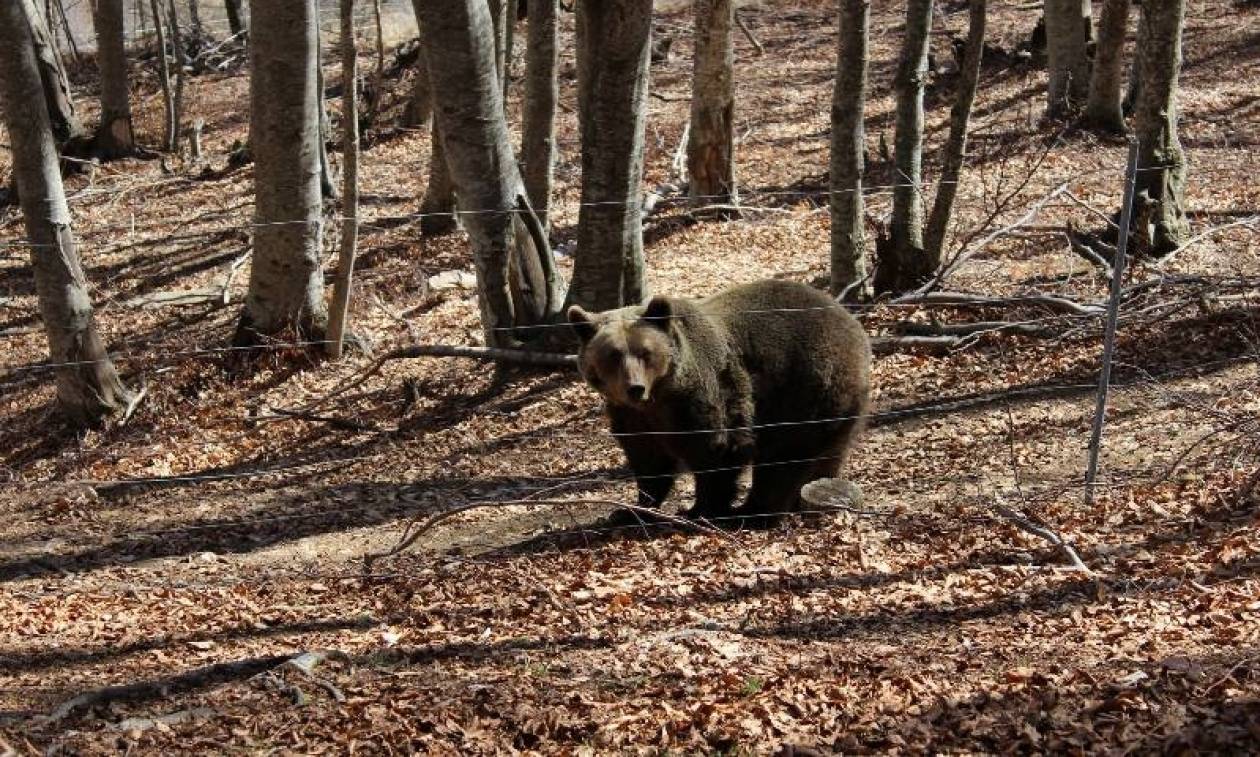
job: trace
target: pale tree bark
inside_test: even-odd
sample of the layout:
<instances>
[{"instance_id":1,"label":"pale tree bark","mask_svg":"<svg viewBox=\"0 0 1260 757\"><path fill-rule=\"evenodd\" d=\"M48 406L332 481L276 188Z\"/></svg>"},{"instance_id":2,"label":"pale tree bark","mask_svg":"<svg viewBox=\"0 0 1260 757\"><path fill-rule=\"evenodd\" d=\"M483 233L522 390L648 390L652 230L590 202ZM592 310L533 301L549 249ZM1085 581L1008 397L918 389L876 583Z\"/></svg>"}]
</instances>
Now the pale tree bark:
<instances>
[{"instance_id":1,"label":"pale tree bark","mask_svg":"<svg viewBox=\"0 0 1260 757\"><path fill-rule=\"evenodd\" d=\"M1135 134L1140 146L1136 187L1135 229L1139 243L1148 253L1156 257L1172 253L1185 242L1189 232L1184 206L1186 171L1185 156L1178 137L1178 108L1179 74L1182 61L1182 40L1185 0L1144 0L1142 4L1142 29L1139 51L1141 85L1135 109Z\"/></svg>"},{"instance_id":2,"label":"pale tree bark","mask_svg":"<svg viewBox=\"0 0 1260 757\"><path fill-rule=\"evenodd\" d=\"M341 358L348 316L358 235L358 189L357 185L359 152L357 52L354 33L354 0L340 0L341 43L343 90L343 186L342 201L343 214L341 246L329 317L328 336L328 353L333 360Z\"/></svg>"},{"instance_id":3,"label":"pale tree bark","mask_svg":"<svg viewBox=\"0 0 1260 757\"><path fill-rule=\"evenodd\" d=\"M830 177L831 263L831 293L851 300L860 299L866 287L861 283L867 276L865 258L864 201L861 187L864 168L864 117L869 59L868 48L869 0L840 0L837 60L831 110Z\"/></svg>"},{"instance_id":4,"label":"pale tree bark","mask_svg":"<svg viewBox=\"0 0 1260 757\"><path fill-rule=\"evenodd\" d=\"M527 33L527 57L522 132L522 162L523 178L529 198L545 230L550 229L550 209L555 157L555 120L558 97L557 67L558 63L557 22L558 0L530 0Z\"/></svg>"},{"instance_id":5,"label":"pale tree bark","mask_svg":"<svg viewBox=\"0 0 1260 757\"><path fill-rule=\"evenodd\" d=\"M492 20L494 39L494 58L496 75L501 83L505 78L506 54L506 35L508 0L487 0L488 5Z\"/></svg>"},{"instance_id":6,"label":"pale tree bark","mask_svg":"<svg viewBox=\"0 0 1260 757\"><path fill-rule=\"evenodd\" d=\"M888 240L879 248L880 258L874 284L877 292L901 291L918 285L932 273L923 249L922 144L924 126L923 96L926 79L933 0L908 0L905 33L894 83L896 94L896 127L894 153L894 163L896 170L892 213Z\"/></svg>"},{"instance_id":7,"label":"pale tree bark","mask_svg":"<svg viewBox=\"0 0 1260 757\"><path fill-rule=\"evenodd\" d=\"M321 196L330 199L336 198L338 194L334 173L326 146L331 137L331 121L328 114L324 95L326 90L322 64L322 55L317 18L316 25L317 32L316 53L316 69L318 98L317 107L319 131L318 142Z\"/></svg>"},{"instance_id":8,"label":"pale tree bark","mask_svg":"<svg viewBox=\"0 0 1260 757\"><path fill-rule=\"evenodd\" d=\"M1088 45L1092 31L1090 0L1045 0L1044 8L1049 76L1047 91L1049 117L1061 117L1084 102L1088 92L1090 73L1090 61L1088 55Z\"/></svg>"},{"instance_id":9,"label":"pale tree bark","mask_svg":"<svg viewBox=\"0 0 1260 757\"><path fill-rule=\"evenodd\" d=\"M695 27L695 47L693 59L693 82L687 158L690 196L695 204L738 204L738 198L735 180L734 139L734 56L731 31L734 23L734 0L693 0Z\"/></svg>"},{"instance_id":10,"label":"pale tree bark","mask_svg":"<svg viewBox=\"0 0 1260 757\"><path fill-rule=\"evenodd\" d=\"M979 81L986 28L987 13L986 0L969 0L969 26L967 46L959 73L958 89L951 113L949 134L942 155L942 169L932 210L929 216L924 238L925 267L934 272L941 265L944 242L951 218L966 151L969 121Z\"/></svg>"},{"instance_id":11,"label":"pale tree bark","mask_svg":"<svg viewBox=\"0 0 1260 757\"><path fill-rule=\"evenodd\" d=\"M433 108L430 78L424 56L419 55L416 65L416 73L411 92L401 118L401 126L413 129L422 129L428 127L431 121Z\"/></svg>"},{"instance_id":12,"label":"pale tree bark","mask_svg":"<svg viewBox=\"0 0 1260 757\"><path fill-rule=\"evenodd\" d=\"M182 131L181 127L183 112L183 97L186 72L186 51L180 29L178 15L174 1L171 0L169 8L169 20L172 45L176 67L175 86L173 101L173 138L171 144L172 151L178 148L178 136ZM161 26L160 16L155 16L155 26ZM199 27L194 27L194 33L199 33Z\"/></svg>"},{"instance_id":13,"label":"pale tree bark","mask_svg":"<svg viewBox=\"0 0 1260 757\"><path fill-rule=\"evenodd\" d=\"M1100 131L1121 135L1125 131L1124 114L1122 104L1123 54L1130 4L1130 0L1105 0L1099 24L1097 46L1091 74L1087 103L1084 114L1085 121Z\"/></svg>"},{"instance_id":14,"label":"pale tree bark","mask_svg":"<svg viewBox=\"0 0 1260 757\"><path fill-rule=\"evenodd\" d=\"M127 406L132 396L119 379L96 326L83 270L75 249L68 208L61 179L56 148L46 108L29 106L43 101L43 88L27 19L21 6L14 1L0 3L0 97L11 144L13 165L29 244L39 308L49 343L50 363L55 364L58 406L74 424L85 425L95 423Z\"/></svg>"},{"instance_id":15,"label":"pale tree bark","mask_svg":"<svg viewBox=\"0 0 1260 757\"><path fill-rule=\"evenodd\" d=\"M494 67L494 33L488 6L481 0L426 0L419 4L423 53L428 59L436 106L435 116L465 227L471 239L479 287L482 324L487 346L507 346L515 343L514 329L553 319L560 307L559 282L549 246L531 209L515 159L504 114L501 81Z\"/></svg>"},{"instance_id":16,"label":"pale tree bark","mask_svg":"<svg viewBox=\"0 0 1260 757\"><path fill-rule=\"evenodd\" d=\"M255 210L254 251L249 288L236 338L238 344L253 344L261 336L291 329L306 337L322 338L326 323L321 264L322 204L320 189L320 123L317 60L318 28L315 0L255 0L250 55L251 143L255 168Z\"/></svg>"},{"instance_id":17,"label":"pale tree bark","mask_svg":"<svg viewBox=\"0 0 1260 757\"><path fill-rule=\"evenodd\" d=\"M424 26L422 20L422 6L425 0L413 0L413 10L421 37L421 54L418 61L418 79L413 90L413 105L423 86L424 103L417 104L416 110L410 118L415 121L423 114L425 120L431 120L431 147L429 169L425 193L420 209L420 230L422 236L433 236L449 233L458 228L458 220L455 214L456 199L437 118L432 118L434 89L427 56L424 51Z\"/></svg>"},{"instance_id":18,"label":"pale tree bark","mask_svg":"<svg viewBox=\"0 0 1260 757\"><path fill-rule=\"evenodd\" d=\"M503 99L506 108L512 73L512 64L515 42L515 32L518 19L518 0L504 0L505 9L504 16L505 23L503 29L504 39L503 43L504 53L502 71Z\"/></svg>"},{"instance_id":19,"label":"pale tree bark","mask_svg":"<svg viewBox=\"0 0 1260 757\"><path fill-rule=\"evenodd\" d=\"M231 35L242 35L246 28L244 22L244 18L242 4L242 0L225 0L225 9Z\"/></svg>"},{"instance_id":20,"label":"pale tree bark","mask_svg":"<svg viewBox=\"0 0 1260 757\"><path fill-rule=\"evenodd\" d=\"M123 0L96 0L93 16L97 45L97 59L101 77L101 121L94 138L96 150L103 158L115 158L133 154L136 150L129 99L129 82L125 47Z\"/></svg>"},{"instance_id":21,"label":"pale tree bark","mask_svg":"<svg viewBox=\"0 0 1260 757\"><path fill-rule=\"evenodd\" d=\"M54 139L61 144L87 135L76 113L66 72L56 48L50 30L51 20L44 18L34 0L19 0L31 38L43 91L43 99L46 104Z\"/></svg>"},{"instance_id":22,"label":"pale tree bark","mask_svg":"<svg viewBox=\"0 0 1260 757\"><path fill-rule=\"evenodd\" d=\"M577 36L578 105L582 156L582 184L577 245L570 301L590 310L603 310L641 302L647 295L644 273L641 191L644 155L644 129L651 43L652 0L578 0Z\"/></svg>"},{"instance_id":23,"label":"pale tree bark","mask_svg":"<svg viewBox=\"0 0 1260 757\"><path fill-rule=\"evenodd\" d=\"M176 107L171 82L170 68L166 51L167 45L165 26L160 0L150 0L150 6L154 19L153 27L155 32L159 65L159 82L162 90L164 109L164 129L163 148L169 152L175 152L178 142Z\"/></svg>"}]
</instances>

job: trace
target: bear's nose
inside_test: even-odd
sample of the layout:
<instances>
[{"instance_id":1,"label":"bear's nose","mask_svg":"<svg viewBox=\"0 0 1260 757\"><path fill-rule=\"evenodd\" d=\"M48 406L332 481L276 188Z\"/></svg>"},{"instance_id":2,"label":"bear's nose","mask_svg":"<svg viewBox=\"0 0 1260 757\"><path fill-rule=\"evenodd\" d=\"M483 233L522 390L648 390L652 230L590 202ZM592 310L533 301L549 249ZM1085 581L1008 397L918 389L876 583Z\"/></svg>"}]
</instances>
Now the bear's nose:
<instances>
[{"instance_id":1,"label":"bear's nose","mask_svg":"<svg viewBox=\"0 0 1260 757\"><path fill-rule=\"evenodd\" d=\"M632 384L627 387L627 392L630 398L634 400L639 401L643 399L646 393L646 387L641 384Z\"/></svg>"}]
</instances>

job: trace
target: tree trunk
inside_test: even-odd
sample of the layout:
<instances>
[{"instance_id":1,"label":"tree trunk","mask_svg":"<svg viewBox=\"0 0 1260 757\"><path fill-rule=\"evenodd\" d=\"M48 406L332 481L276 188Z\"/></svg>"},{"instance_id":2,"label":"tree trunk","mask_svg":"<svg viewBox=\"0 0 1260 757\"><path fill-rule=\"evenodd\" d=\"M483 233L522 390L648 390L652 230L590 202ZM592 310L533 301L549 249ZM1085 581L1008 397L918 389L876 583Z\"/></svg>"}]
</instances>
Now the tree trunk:
<instances>
[{"instance_id":1,"label":"tree trunk","mask_svg":"<svg viewBox=\"0 0 1260 757\"><path fill-rule=\"evenodd\" d=\"M167 54L165 25L162 19L163 15L159 0L150 0L150 6L154 19L154 27L157 45L157 55L159 63L159 80L163 96L164 112L164 131L163 148L169 152L175 152L178 146L176 106L171 84L171 79Z\"/></svg>"},{"instance_id":2,"label":"tree trunk","mask_svg":"<svg viewBox=\"0 0 1260 757\"><path fill-rule=\"evenodd\" d=\"M1088 92L1090 69L1088 48L1091 32L1091 5L1089 0L1044 0L1049 75L1047 116L1062 117L1084 102Z\"/></svg>"},{"instance_id":3,"label":"tree trunk","mask_svg":"<svg viewBox=\"0 0 1260 757\"><path fill-rule=\"evenodd\" d=\"M189 27L194 38L199 42L204 35L199 9L199 0L188 0L189 16L190 20ZM172 23L178 24L178 15L172 12Z\"/></svg>"},{"instance_id":4,"label":"tree trunk","mask_svg":"<svg viewBox=\"0 0 1260 757\"><path fill-rule=\"evenodd\" d=\"M908 0L906 29L894 84L896 92L896 126L894 156L896 171L889 239L881 247L875 287L878 292L901 291L912 288L925 280L932 272L923 249L923 209L921 175L924 121L923 98L926 74L933 0Z\"/></svg>"},{"instance_id":5,"label":"tree trunk","mask_svg":"<svg viewBox=\"0 0 1260 757\"><path fill-rule=\"evenodd\" d=\"M473 246L479 287L482 322L487 347L512 345L514 328L550 320L559 310L558 284L549 247L531 210L513 153L503 108L501 83L494 66L494 33L488 6L481 0L428 0L417 4L421 19L423 55L427 56L436 105L435 115L463 219ZM526 223L534 225L529 233L517 233L518 226L524 231Z\"/></svg>"},{"instance_id":6,"label":"tree trunk","mask_svg":"<svg viewBox=\"0 0 1260 757\"><path fill-rule=\"evenodd\" d=\"M178 146L178 136L182 131L181 126L183 111L183 95L187 63L186 58L186 49L181 35L175 3L171 0L169 10L169 19L171 34L171 40L176 67L175 84L175 90L173 100L173 127L171 149L176 150ZM155 16L155 26L161 26L160 16ZM194 27L194 33L199 34L198 27ZM190 2L190 9L194 6Z\"/></svg>"},{"instance_id":7,"label":"tree trunk","mask_svg":"<svg viewBox=\"0 0 1260 757\"><path fill-rule=\"evenodd\" d=\"M555 118L558 96L557 67L558 62L557 25L558 0L532 0L528 18L527 59L522 131L522 163L524 181L529 199L545 231L551 227L549 213L555 157Z\"/></svg>"},{"instance_id":8,"label":"tree trunk","mask_svg":"<svg viewBox=\"0 0 1260 757\"><path fill-rule=\"evenodd\" d=\"M494 39L494 57L496 76L501 83L505 77L506 51L505 46L506 41L507 9L507 0L488 0L488 6L491 14Z\"/></svg>"},{"instance_id":9,"label":"tree trunk","mask_svg":"<svg viewBox=\"0 0 1260 757\"><path fill-rule=\"evenodd\" d=\"M256 0L250 49L251 145L255 168L255 210L254 253L248 292L236 338L237 344L252 344L261 336L291 328L312 339L322 337L326 324L321 264L322 206L320 191L320 138L317 51L318 40L317 13L314 0Z\"/></svg>"},{"instance_id":10,"label":"tree trunk","mask_svg":"<svg viewBox=\"0 0 1260 757\"><path fill-rule=\"evenodd\" d=\"M733 74L734 58L731 32L734 22L734 0L694 0L695 28L695 41L688 155L689 193L694 204L738 204L735 177L734 144L734 97Z\"/></svg>"},{"instance_id":11,"label":"tree trunk","mask_svg":"<svg viewBox=\"0 0 1260 757\"><path fill-rule=\"evenodd\" d=\"M101 77L101 121L94 138L96 151L105 159L128 156L136 152L129 98L129 85L124 35L124 15L123 0L96 0L93 13L97 44L97 59Z\"/></svg>"},{"instance_id":12,"label":"tree trunk","mask_svg":"<svg viewBox=\"0 0 1260 757\"><path fill-rule=\"evenodd\" d=\"M644 127L649 70L652 0L578 0L577 39L578 103L582 157L582 184L577 247L570 301L590 310L603 310L641 302L647 295L644 273L641 190L644 155Z\"/></svg>"},{"instance_id":13,"label":"tree trunk","mask_svg":"<svg viewBox=\"0 0 1260 757\"><path fill-rule=\"evenodd\" d=\"M416 74L409 97L401 118L401 126L413 129L423 129L429 126L432 116L433 108L431 84L424 56L419 55L416 66Z\"/></svg>"},{"instance_id":14,"label":"tree trunk","mask_svg":"<svg viewBox=\"0 0 1260 757\"><path fill-rule=\"evenodd\" d=\"M321 47L319 38L318 18L316 24L317 39L316 46L316 69L318 97L317 107L319 132L318 139L319 162L320 172L319 176L321 193L322 198L332 199L337 198L338 192L334 175L327 148L332 133L331 122L327 111L325 95L326 89L323 72Z\"/></svg>"},{"instance_id":15,"label":"tree trunk","mask_svg":"<svg viewBox=\"0 0 1260 757\"><path fill-rule=\"evenodd\" d=\"M425 194L420 209L420 228L422 236L434 236L449 233L458 228L458 219L455 213L456 199L438 119L433 118L431 128L431 147L429 173Z\"/></svg>"},{"instance_id":16,"label":"tree trunk","mask_svg":"<svg viewBox=\"0 0 1260 757\"><path fill-rule=\"evenodd\" d=\"M31 260L40 312L49 342L50 362L56 365L57 399L60 409L77 425L90 425L126 406L131 396L119 379L96 327L83 270L76 251L47 110L29 105L43 101L43 86L24 8L13 2L0 3L0 104L4 110L26 231L31 245Z\"/></svg>"},{"instance_id":17,"label":"tree trunk","mask_svg":"<svg viewBox=\"0 0 1260 757\"><path fill-rule=\"evenodd\" d=\"M502 70L503 100L506 108L512 72L512 63L515 41L515 31L517 22L518 6L517 0L504 0L505 9L504 14L504 54Z\"/></svg>"},{"instance_id":18,"label":"tree trunk","mask_svg":"<svg viewBox=\"0 0 1260 757\"><path fill-rule=\"evenodd\" d=\"M225 9L230 32L234 36L241 35L245 32L245 28L242 5L242 0L225 0Z\"/></svg>"},{"instance_id":19,"label":"tree trunk","mask_svg":"<svg viewBox=\"0 0 1260 757\"><path fill-rule=\"evenodd\" d=\"M359 154L357 56L354 33L354 0L340 0L343 95L343 214L341 246L329 317L328 338L328 353L333 360L341 358L351 293L358 232L358 190L357 183Z\"/></svg>"},{"instance_id":20,"label":"tree trunk","mask_svg":"<svg viewBox=\"0 0 1260 757\"><path fill-rule=\"evenodd\" d=\"M1188 226L1184 211L1185 161L1177 133L1178 115L1177 101L1179 73L1182 60L1182 34L1185 0L1145 0L1142 4L1142 43L1139 48L1141 85L1136 105L1135 132L1140 147L1136 185L1137 207L1135 221L1139 244L1153 257L1167 255L1180 247L1188 236Z\"/></svg>"},{"instance_id":21,"label":"tree trunk","mask_svg":"<svg viewBox=\"0 0 1260 757\"><path fill-rule=\"evenodd\" d=\"M941 265L944 242L953 209L966 151L968 126L979 80L984 43L987 11L986 0L970 0L968 42L961 67L955 103L951 111L949 136L943 151L941 173L933 206L928 221L924 241L925 267L934 272Z\"/></svg>"},{"instance_id":22,"label":"tree trunk","mask_svg":"<svg viewBox=\"0 0 1260 757\"><path fill-rule=\"evenodd\" d=\"M837 61L831 111L830 180L831 258L831 293L838 296L846 292L846 299L860 299L864 293L861 282L866 278L864 218L864 199L862 193L862 178L864 170L864 115L869 59L868 48L869 0L840 0Z\"/></svg>"},{"instance_id":23,"label":"tree trunk","mask_svg":"<svg viewBox=\"0 0 1260 757\"><path fill-rule=\"evenodd\" d=\"M53 135L58 144L84 137L85 132L76 114L66 73L50 32L51 20L45 18L33 0L19 0L32 42L43 92L43 100L46 104Z\"/></svg>"},{"instance_id":24,"label":"tree trunk","mask_svg":"<svg viewBox=\"0 0 1260 757\"><path fill-rule=\"evenodd\" d=\"M1124 115L1122 105L1123 55L1130 0L1105 0L1099 25L1099 40L1092 69L1087 102L1084 115L1086 121L1097 130L1120 135L1125 131Z\"/></svg>"}]
</instances>

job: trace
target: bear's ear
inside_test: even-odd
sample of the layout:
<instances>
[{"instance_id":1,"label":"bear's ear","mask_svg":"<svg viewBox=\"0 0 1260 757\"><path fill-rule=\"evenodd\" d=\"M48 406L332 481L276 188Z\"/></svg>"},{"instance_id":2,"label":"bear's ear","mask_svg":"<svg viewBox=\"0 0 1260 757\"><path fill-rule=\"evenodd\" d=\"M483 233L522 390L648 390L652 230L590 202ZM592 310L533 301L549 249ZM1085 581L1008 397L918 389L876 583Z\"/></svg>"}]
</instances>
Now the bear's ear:
<instances>
[{"instance_id":1,"label":"bear's ear","mask_svg":"<svg viewBox=\"0 0 1260 757\"><path fill-rule=\"evenodd\" d=\"M570 324L580 340L584 343L590 340L596 332L597 328L589 313L577 305L572 305L567 312L567 316Z\"/></svg>"},{"instance_id":2,"label":"bear's ear","mask_svg":"<svg viewBox=\"0 0 1260 757\"><path fill-rule=\"evenodd\" d=\"M674 315L673 310L673 304L668 297L658 295L651 298L645 309L643 317L648 323L668 332L670 326L670 322Z\"/></svg>"}]
</instances>

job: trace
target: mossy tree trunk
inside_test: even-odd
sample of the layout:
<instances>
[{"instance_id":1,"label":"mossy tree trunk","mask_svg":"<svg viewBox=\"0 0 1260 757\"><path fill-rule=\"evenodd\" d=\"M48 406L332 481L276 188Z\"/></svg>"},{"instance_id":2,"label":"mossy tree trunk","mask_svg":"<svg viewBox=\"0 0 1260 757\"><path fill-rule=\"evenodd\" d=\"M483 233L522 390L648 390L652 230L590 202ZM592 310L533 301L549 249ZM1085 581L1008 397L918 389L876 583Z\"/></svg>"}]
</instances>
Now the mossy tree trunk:
<instances>
[{"instance_id":1,"label":"mossy tree trunk","mask_svg":"<svg viewBox=\"0 0 1260 757\"><path fill-rule=\"evenodd\" d=\"M923 99L926 76L933 2L929 0L908 0L905 33L894 83L896 92L896 128L894 152L895 169L892 214L888 238L879 248L880 257L874 284L877 292L902 291L915 287L930 276L934 268L927 259L923 247L922 144L924 125Z\"/></svg>"},{"instance_id":2,"label":"mossy tree trunk","mask_svg":"<svg viewBox=\"0 0 1260 757\"><path fill-rule=\"evenodd\" d=\"M578 107L581 138L582 185L577 248L570 300L590 310L603 310L641 302L646 296L642 239L641 185L644 155L644 133L651 41L652 0L578 0L577 37Z\"/></svg>"},{"instance_id":3,"label":"mossy tree trunk","mask_svg":"<svg viewBox=\"0 0 1260 757\"><path fill-rule=\"evenodd\" d=\"M986 0L970 0L968 41L961 67L955 102L951 111L949 134L942 155L942 167L933 206L927 222L924 241L925 265L934 271L941 266L946 234L952 214L966 152L969 121L979 81L986 29L987 13Z\"/></svg>"},{"instance_id":4,"label":"mossy tree trunk","mask_svg":"<svg viewBox=\"0 0 1260 757\"><path fill-rule=\"evenodd\" d=\"M1107 133L1122 134L1125 130L1124 114L1122 106L1123 53L1131 0L1105 0L1100 19L1098 33L1098 43L1092 69L1084 118L1094 128Z\"/></svg>"},{"instance_id":5,"label":"mossy tree trunk","mask_svg":"<svg viewBox=\"0 0 1260 757\"><path fill-rule=\"evenodd\" d=\"M74 424L91 425L125 407L132 396L118 377L96 326L83 270L76 250L47 109L29 105L43 102L44 93L33 41L22 7L14 2L0 3L0 98L11 143L13 164L30 250L38 303L49 344L50 362L56 365L57 404Z\"/></svg>"},{"instance_id":6,"label":"mossy tree trunk","mask_svg":"<svg viewBox=\"0 0 1260 757\"><path fill-rule=\"evenodd\" d=\"M95 150L104 158L124 157L133 154L136 150L129 99L129 81L124 38L124 13L123 0L95 0L93 16L97 45L97 59L101 77L100 93L101 119L94 138Z\"/></svg>"},{"instance_id":7,"label":"mossy tree trunk","mask_svg":"<svg viewBox=\"0 0 1260 757\"><path fill-rule=\"evenodd\" d=\"M734 137L734 56L731 32L734 24L734 0L693 0L695 41L689 139L687 149L689 192L694 204L737 204L738 198L735 180Z\"/></svg>"},{"instance_id":8,"label":"mossy tree trunk","mask_svg":"<svg viewBox=\"0 0 1260 757\"><path fill-rule=\"evenodd\" d=\"M864 169L864 115L869 57L868 50L869 0L841 0L839 12L838 47L831 113L830 171L831 269L830 290L835 296L847 292L847 299L860 299L865 287L859 283L867 277L865 259L864 200L862 193L862 177Z\"/></svg>"},{"instance_id":9,"label":"mossy tree trunk","mask_svg":"<svg viewBox=\"0 0 1260 757\"><path fill-rule=\"evenodd\" d=\"M557 68L558 62L557 27L558 0L530 0L527 25L527 52L522 135L522 166L524 182L531 203L545 230L550 228L549 214L555 159L555 119L558 96Z\"/></svg>"},{"instance_id":10,"label":"mossy tree trunk","mask_svg":"<svg viewBox=\"0 0 1260 757\"><path fill-rule=\"evenodd\" d=\"M1092 32L1091 0L1045 0L1044 7L1049 75L1047 91L1049 117L1061 117L1083 104L1088 93L1090 70L1088 46Z\"/></svg>"},{"instance_id":11,"label":"mossy tree trunk","mask_svg":"<svg viewBox=\"0 0 1260 757\"><path fill-rule=\"evenodd\" d=\"M495 35L488 6L481 0L427 0L419 4L423 54L428 58L435 103L435 118L464 223L471 240L479 287L482 324L487 346L513 345L515 328L550 320L558 313L561 298L551 250L531 209L513 152L504 112L501 83L494 60Z\"/></svg>"},{"instance_id":12,"label":"mossy tree trunk","mask_svg":"<svg viewBox=\"0 0 1260 757\"><path fill-rule=\"evenodd\" d=\"M1178 106L1179 74L1182 61L1182 37L1185 0L1143 0L1141 43L1139 51L1140 73L1142 83L1135 108L1135 134L1140 146L1136 187L1135 229L1140 247L1153 256L1163 256L1177 250L1188 238L1188 227L1184 207L1186 172L1185 156L1178 137Z\"/></svg>"},{"instance_id":13,"label":"mossy tree trunk","mask_svg":"<svg viewBox=\"0 0 1260 757\"><path fill-rule=\"evenodd\" d=\"M251 144L255 168L255 208L254 251L249 288L237 334L237 344L253 344L260 336L291 329L309 338L323 338L327 318L323 295L322 248L322 205L320 185L320 97L317 68L318 18L314 0L255 0L250 54Z\"/></svg>"}]
</instances>

